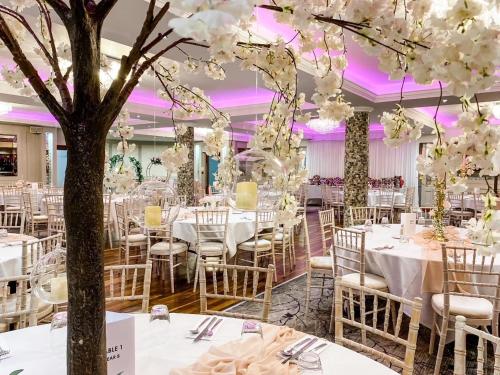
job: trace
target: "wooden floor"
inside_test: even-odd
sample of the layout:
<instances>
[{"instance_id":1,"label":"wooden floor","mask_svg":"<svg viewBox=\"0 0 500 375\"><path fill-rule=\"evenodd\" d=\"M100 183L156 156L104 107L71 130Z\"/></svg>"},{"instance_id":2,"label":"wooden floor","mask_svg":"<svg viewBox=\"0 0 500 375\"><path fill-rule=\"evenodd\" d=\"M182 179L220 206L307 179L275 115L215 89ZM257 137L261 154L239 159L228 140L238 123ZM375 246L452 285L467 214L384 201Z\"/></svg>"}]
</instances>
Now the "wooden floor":
<instances>
[{"instance_id":1,"label":"wooden floor","mask_svg":"<svg viewBox=\"0 0 500 375\"><path fill-rule=\"evenodd\" d=\"M175 294L171 293L169 281L164 281L155 273L153 273L150 295L150 307L157 304L166 304L171 312L192 313L199 313L200 309L199 292L193 293L193 284L188 284L184 277L180 276L176 276L175 285ZM296 264L294 269L291 271L287 264L287 273L283 275L283 270L281 259L277 260L278 283L274 283L273 286L305 273L305 260L306 258L304 248L300 243L298 235L295 240L296 256ZM307 215L311 249L312 255L318 255L322 254L322 245L318 215L317 211L315 207L310 207ZM124 302L115 302L108 305L107 309L111 311L131 312L140 310L140 302L126 301ZM119 264L119 257L118 250L114 249L107 249L105 252L105 265ZM209 300L209 309L217 310L221 310L228 307L232 304L231 301L220 302L216 305L211 305Z\"/></svg>"}]
</instances>

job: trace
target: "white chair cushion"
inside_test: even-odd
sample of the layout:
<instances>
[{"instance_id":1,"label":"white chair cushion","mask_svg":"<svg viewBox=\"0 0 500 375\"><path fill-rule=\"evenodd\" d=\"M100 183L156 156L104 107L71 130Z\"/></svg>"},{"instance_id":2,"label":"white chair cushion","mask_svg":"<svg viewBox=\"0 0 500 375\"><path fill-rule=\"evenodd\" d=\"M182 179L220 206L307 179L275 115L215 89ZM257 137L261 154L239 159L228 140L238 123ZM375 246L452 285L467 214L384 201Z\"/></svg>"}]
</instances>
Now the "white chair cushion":
<instances>
[{"instance_id":1,"label":"white chair cushion","mask_svg":"<svg viewBox=\"0 0 500 375\"><path fill-rule=\"evenodd\" d=\"M224 244L221 242L216 242L209 241L205 242L201 242L198 246L200 253L207 256L215 256L222 255L222 253L224 248Z\"/></svg>"},{"instance_id":2,"label":"white chair cushion","mask_svg":"<svg viewBox=\"0 0 500 375\"><path fill-rule=\"evenodd\" d=\"M470 318L487 319L491 319L493 314L493 305L489 300L482 298L457 295L450 295L450 314L455 316L462 315ZM432 307L436 312L441 313L444 309L444 294L434 294L432 297Z\"/></svg>"},{"instance_id":3,"label":"white chair cushion","mask_svg":"<svg viewBox=\"0 0 500 375\"><path fill-rule=\"evenodd\" d=\"M21 210L21 206L15 206L17 205L11 206L13 205L7 205L5 208L6 211L19 211Z\"/></svg>"},{"instance_id":4,"label":"white chair cushion","mask_svg":"<svg viewBox=\"0 0 500 375\"><path fill-rule=\"evenodd\" d=\"M276 232L274 238L275 242L282 242L283 240L284 235L283 232ZM272 241L273 235L272 237L272 233L266 233L261 236L261 238L270 241ZM288 241L289 236L287 233L286 238Z\"/></svg>"},{"instance_id":5,"label":"white chair cushion","mask_svg":"<svg viewBox=\"0 0 500 375\"><path fill-rule=\"evenodd\" d=\"M383 290L389 288L384 278L380 276L368 273L365 273L365 286L369 288L379 290ZM346 283L347 285L360 286L360 273L351 273L346 275L342 276L342 281Z\"/></svg>"},{"instance_id":6,"label":"white chair cushion","mask_svg":"<svg viewBox=\"0 0 500 375\"><path fill-rule=\"evenodd\" d=\"M310 263L312 268L332 270L333 272L332 266L333 266L332 262L332 258L328 256L314 256L310 258Z\"/></svg>"},{"instance_id":7,"label":"white chair cushion","mask_svg":"<svg viewBox=\"0 0 500 375\"><path fill-rule=\"evenodd\" d=\"M165 255L169 255L171 251L173 254L177 254L182 253L188 250L188 245L182 242L173 242L172 245L172 249L170 249L170 243L168 242L162 242L164 241L156 243L155 244L151 246L151 255L158 255L162 256Z\"/></svg>"},{"instance_id":8,"label":"white chair cushion","mask_svg":"<svg viewBox=\"0 0 500 375\"><path fill-rule=\"evenodd\" d=\"M128 242L131 243L142 242L146 242L147 240L147 236L141 233L136 233L138 234L129 234L128 237ZM124 237L123 235L122 240L125 241L126 239L125 235Z\"/></svg>"},{"instance_id":9,"label":"white chair cushion","mask_svg":"<svg viewBox=\"0 0 500 375\"><path fill-rule=\"evenodd\" d=\"M271 248L271 242L265 239L259 239L257 242L254 240L247 241L238 245L238 249L244 250L247 251L253 251L257 248L259 250L270 250Z\"/></svg>"}]
</instances>

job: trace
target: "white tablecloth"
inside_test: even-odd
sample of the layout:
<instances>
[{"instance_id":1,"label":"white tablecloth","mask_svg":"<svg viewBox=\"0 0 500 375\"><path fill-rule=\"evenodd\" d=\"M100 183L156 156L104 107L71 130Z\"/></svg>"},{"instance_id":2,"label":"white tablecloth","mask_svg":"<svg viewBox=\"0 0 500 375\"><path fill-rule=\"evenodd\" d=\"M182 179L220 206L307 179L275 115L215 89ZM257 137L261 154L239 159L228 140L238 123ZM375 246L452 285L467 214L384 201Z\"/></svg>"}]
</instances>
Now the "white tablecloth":
<instances>
[{"instance_id":1,"label":"white tablecloth","mask_svg":"<svg viewBox=\"0 0 500 375\"><path fill-rule=\"evenodd\" d=\"M373 232L366 232L366 271L379 275L384 277L389 287L390 293L409 299L419 297L423 299L423 306L421 323L428 327L432 326L432 318L431 293L422 293L422 286L424 266L425 262L437 262L442 263L441 250L431 250L425 249L418 245L412 240L408 243L400 243L398 239L394 239L393 236L399 235L400 225L392 225L389 227L384 227L380 225L373 225ZM393 245L394 249L374 250L372 249L386 245ZM497 267L500 269L500 258L496 258ZM417 232L422 230L423 226L417 226ZM483 292L491 292L491 288Z\"/></svg>"},{"instance_id":2,"label":"white tablecloth","mask_svg":"<svg viewBox=\"0 0 500 375\"><path fill-rule=\"evenodd\" d=\"M11 243L0 243L0 278L21 275L22 261L22 245L21 241L15 241ZM28 241L31 240L35 241L37 238L26 236L24 236Z\"/></svg>"},{"instance_id":3,"label":"white tablecloth","mask_svg":"<svg viewBox=\"0 0 500 375\"><path fill-rule=\"evenodd\" d=\"M321 199L322 197L321 189L321 185L308 185L307 192L307 199ZM377 190L369 190L368 195L368 206L377 206ZM404 204L405 200L405 194L398 191L394 193L394 204L399 205ZM341 192L341 197L343 196L343 192Z\"/></svg>"},{"instance_id":4,"label":"white tablecloth","mask_svg":"<svg viewBox=\"0 0 500 375\"><path fill-rule=\"evenodd\" d=\"M236 253L237 245L248 240L254 236L255 232L255 212L246 212L242 213L230 213L228 220L228 226L226 243L228 248L229 257L233 257ZM183 220L175 220L173 227L173 237L195 244L197 238L196 231L196 218L190 218Z\"/></svg>"},{"instance_id":5,"label":"white tablecloth","mask_svg":"<svg viewBox=\"0 0 500 375\"><path fill-rule=\"evenodd\" d=\"M194 362L213 345L218 346L232 340L239 340L242 321L237 319L226 318L212 341L202 341L195 343L185 337L187 331L194 326L201 319L200 315L176 314L171 314L171 324L151 332L148 321L148 315L136 315L135 324L136 350L136 375L168 375L171 369L175 368L184 367ZM11 352L12 356L0 361L0 374L7 374L18 369L24 369L23 375L39 375L43 374L58 375L66 374L65 356L64 352L56 356L50 346L49 324L36 327L0 334L0 345L7 345ZM324 375L338 374L342 375L359 374L382 375L396 375L394 371L358 353L332 343L321 354Z\"/></svg>"}]
</instances>

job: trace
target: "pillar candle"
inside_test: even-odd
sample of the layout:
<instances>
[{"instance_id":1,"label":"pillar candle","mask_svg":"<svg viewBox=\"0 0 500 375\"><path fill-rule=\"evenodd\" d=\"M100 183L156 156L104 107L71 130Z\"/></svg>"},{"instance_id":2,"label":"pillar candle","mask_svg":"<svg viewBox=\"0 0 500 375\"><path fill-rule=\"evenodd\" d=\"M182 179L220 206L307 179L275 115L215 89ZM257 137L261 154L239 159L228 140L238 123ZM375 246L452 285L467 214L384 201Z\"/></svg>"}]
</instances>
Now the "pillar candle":
<instances>
[{"instance_id":1,"label":"pillar candle","mask_svg":"<svg viewBox=\"0 0 500 375\"><path fill-rule=\"evenodd\" d=\"M145 226L149 228L157 228L161 226L161 207L159 206L146 206L145 209Z\"/></svg>"},{"instance_id":2,"label":"pillar candle","mask_svg":"<svg viewBox=\"0 0 500 375\"><path fill-rule=\"evenodd\" d=\"M51 296L52 300L56 301L65 302L68 300L68 292L67 279L65 273L64 275L60 275L51 279L50 278Z\"/></svg>"},{"instance_id":3,"label":"pillar candle","mask_svg":"<svg viewBox=\"0 0 500 375\"><path fill-rule=\"evenodd\" d=\"M255 210L257 207L257 184L254 182L239 182L236 187L236 206L238 209L249 210Z\"/></svg>"}]
</instances>

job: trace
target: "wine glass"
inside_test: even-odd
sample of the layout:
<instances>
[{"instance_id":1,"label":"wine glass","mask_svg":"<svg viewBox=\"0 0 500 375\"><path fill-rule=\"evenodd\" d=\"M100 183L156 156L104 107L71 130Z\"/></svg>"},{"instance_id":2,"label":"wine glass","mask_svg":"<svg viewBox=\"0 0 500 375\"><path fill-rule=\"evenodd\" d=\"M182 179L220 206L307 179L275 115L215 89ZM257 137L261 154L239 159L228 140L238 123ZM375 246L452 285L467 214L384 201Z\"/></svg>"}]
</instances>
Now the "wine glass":
<instances>
[{"instance_id":1,"label":"wine glass","mask_svg":"<svg viewBox=\"0 0 500 375\"><path fill-rule=\"evenodd\" d=\"M372 221L370 219L366 219L364 225L366 233L367 232L372 232L373 228L372 230Z\"/></svg>"},{"instance_id":2,"label":"wine glass","mask_svg":"<svg viewBox=\"0 0 500 375\"><path fill-rule=\"evenodd\" d=\"M319 355L313 351L306 351L299 355L297 363L300 370L300 375L311 374L322 374L322 365L321 360Z\"/></svg>"},{"instance_id":3,"label":"wine glass","mask_svg":"<svg viewBox=\"0 0 500 375\"><path fill-rule=\"evenodd\" d=\"M389 220L388 217L385 216L381 218L381 222L382 226L389 226L390 222L389 224Z\"/></svg>"},{"instance_id":4,"label":"wine glass","mask_svg":"<svg viewBox=\"0 0 500 375\"><path fill-rule=\"evenodd\" d=\"M245 320L242 325L241 336L242 339L244 339L255 336L259 337L260 339L264 339L263 338L262 324L259 322L255 320Z\"/></svg>"},{"instance_id":5,"label":"wine glass","mask_svg":"<svg viewBox=\"0 0 500 375\"><path fill-rule=\"evenodd\" d=\"M50 332L50 338L49 338L51 350L56 354L58 354L65 351L66 347L67 327L67 312L57 312L53 317L51 321Z\"/></svg>"}]
</instances>

